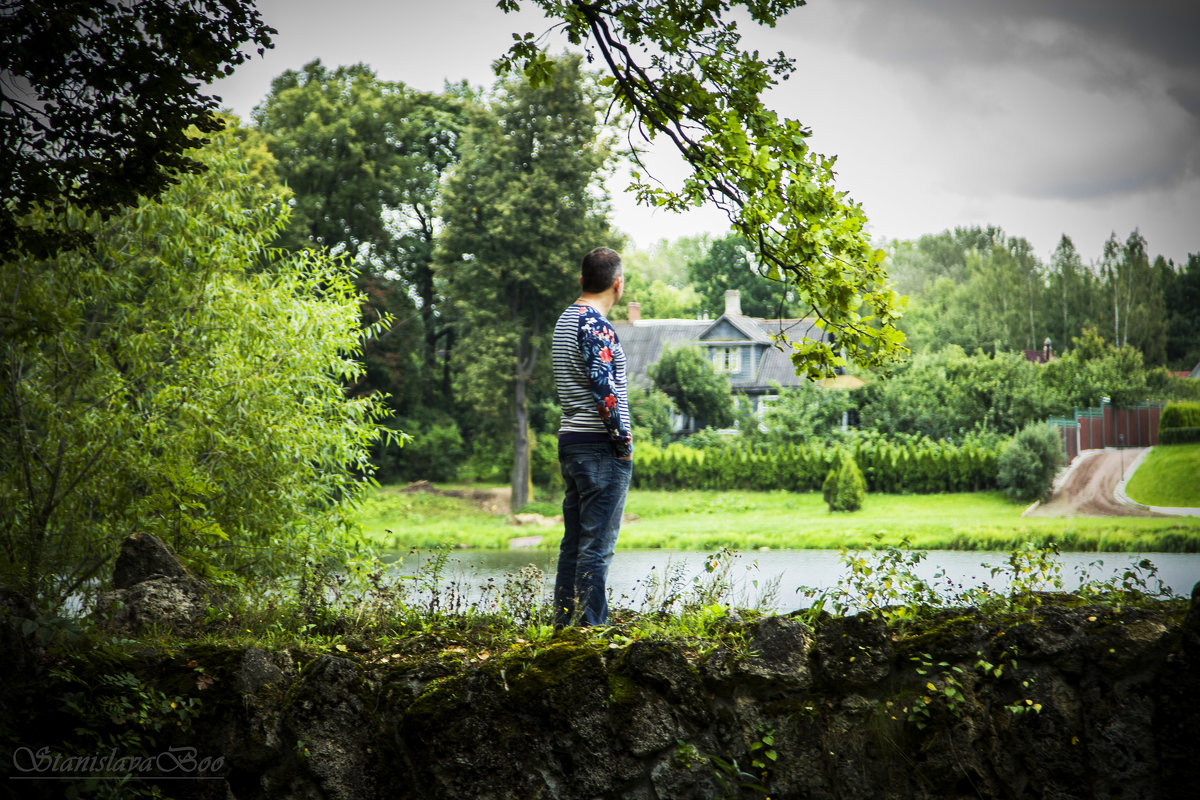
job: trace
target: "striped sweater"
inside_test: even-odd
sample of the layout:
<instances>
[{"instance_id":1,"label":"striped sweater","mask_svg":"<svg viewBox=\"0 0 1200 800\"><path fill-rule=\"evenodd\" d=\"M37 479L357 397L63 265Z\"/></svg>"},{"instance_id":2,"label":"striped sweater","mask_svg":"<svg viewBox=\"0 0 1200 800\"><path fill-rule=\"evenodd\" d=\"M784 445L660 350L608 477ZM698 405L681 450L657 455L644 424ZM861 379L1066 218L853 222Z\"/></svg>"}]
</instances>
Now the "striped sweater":
<instances>
[{"instance_id":1,"label":"striped sweater","mask_svg":"<svg viewBox=\"0 0 1200 800\"><path fill-rule=\"evenodd\" d=\"M555 324L552 346L553 364L556 388L562 409L562 419L559 431L560 439L586 441L593 437L595 441L610 440L615 455L622 457L631 455L633 449L627 390L626 357L613 327L599 311L587 305L573 304L566 309Z\"/></svg>"}]
</instances>

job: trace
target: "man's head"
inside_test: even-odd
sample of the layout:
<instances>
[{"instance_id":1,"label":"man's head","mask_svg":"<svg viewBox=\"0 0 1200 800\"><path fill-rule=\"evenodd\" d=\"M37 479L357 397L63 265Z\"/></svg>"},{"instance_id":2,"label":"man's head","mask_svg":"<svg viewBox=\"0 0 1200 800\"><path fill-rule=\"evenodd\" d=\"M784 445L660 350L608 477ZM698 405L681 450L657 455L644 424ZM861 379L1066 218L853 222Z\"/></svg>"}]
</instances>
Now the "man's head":
<instances>
[{"instance_id":1,"label":"man's head","mask_svg":"<svg viewBox=\"0 0 1200 800\"><path fill-rule=\"evenodd\" d=\"M623 268L619 254L613 250L605 247L598 247L587 253L582 260L580 281L583 292L591 294L601 294L612 288L617 279L623 277Z\"/></svg>"}]
</instances>

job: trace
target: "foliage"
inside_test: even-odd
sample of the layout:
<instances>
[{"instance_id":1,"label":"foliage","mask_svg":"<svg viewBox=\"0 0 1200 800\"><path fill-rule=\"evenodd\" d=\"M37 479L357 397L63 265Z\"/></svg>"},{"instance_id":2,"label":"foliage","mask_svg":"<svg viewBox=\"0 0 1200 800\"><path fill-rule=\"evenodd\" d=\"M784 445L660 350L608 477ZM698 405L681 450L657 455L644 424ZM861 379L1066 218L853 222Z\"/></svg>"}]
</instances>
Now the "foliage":
<instances>
[{"instance_id":1,"label":"foliage","mask_svg":"<svg viewBox=\"0 0 1200 800\"><path fill-rule=\"evenodd\" d=\"M1095 329L1089 328L1072 341L1072 348L1044 366L1044 381L1047 387L1058 395L1060 404L1064 411L1074 408L1099 407L1102 397L1108 397L1113 404L1119 407L1129 407L1145 402L1148 398L1148 377L1141 352L1130 346L1117 347L1104 341Z\"/></svg>"},{"instance_id":2,"label":"foliage","mask_svg":"<svg viewBox=\"0 0 1200 800\"><path fill-rule=\"evenodd\" d=\"M214 115L218 99L202 95L200 87L227 74L249 57L241 49L248 42L262 53L276 31L265 25L251 0L166 0L132 3L115 0L69 0L50 4L33 2L5 3L0 19L0 74L5 75L4 102L0 104L0 149L6 154L0 170L5 196L0 206L0 259L24 250L40 258L86 240L92 232L75 226L47 228L48 217L28 217L34 209L112 212L135 204L139 197L155 197L184 174L201 171L204 162L187 154L204 134L220 130L223 123Z\"/></svg>"},{"instance_id":3,"label":"foliage","mask_svg":"<svg viewBox=\"0 0 1200 800\"><path fill-rule=\"evenodd\" d=\"M857 392L826 390L814 383L806 381L797 386L779 389L777 399L765 405L760 417L741 426L741 438L748 444L770 448L779 446L841 441L843 437L841 426L844 414L855 407Z\"/></svg>"},{"instance_id":4,"label":"foliage","mask_svg":"<svg viewBox=\"0 0 1200 800\"><path fill-rule=\"evenodd\" d=\"M672 415L678 411L672 400L663 391L632 388L629 391L629 405L634 430L633 434L635 442L648 441L659 444L667 444L671 439L673 434Z\"/></svg>"},{"instance_id":5,"label":"foliage","mask_svg":"<svg viewBox=\"0 0 1200 800\"><path fill-rule=\"evenodd\" d=\"M1062 446L1059 435L1053 427L1043 424L1031 424L1020 431L1008 444L1001 453L997 462L997 483L1011 498L1024 501L1040 499L1048 493L1055 474L1063 457Z\"/></svg>"},{"instance_id":6,"label":"foliage","mask_svg":"<svg viewBox=\"0 0 1200 800\"><path fill-rule=\"evenodd\" d=\"M512 414L515 453L512 476L514 511L529 501L529 403L531 386L548 385L550 339L559 313L578 293L578 265L584 254L608 239L607 209L598 186L610 155L589 83L576 56L559 61L552 80L536 85L515 79L499 85L491 113L468 132L462 159L446 183L442 205L443 230L438 242L437 267L446 284L456 328L455 367L457 396L477 412L499 420L505 411Z\"/></svg>"},{"instance_id":7,"label":"foliage","mask_svg":"<svg viewBox=\"0 0 1200 800\"><path fill-rule=\"evenodd\" d=\"M889 434L903 433L958 440L970 432L979 430L1011 435L1031 421L1044 419L1061 409L1061 403L1042 381L1039 366L1027 361L1018 353L977 354L969 357L959 346L952 345L938 351L918 354L887 379L875 380L859 391L861 425Z\"/></svg>"},{"instance_id":8,"label":"foliage","mask_svg":"<svg viewBox=\"0 0 1200 800\"><path fill-rule=\"evenodd\" d=\"M1167 429L1200 426L1200 403L1174 403L1168 405L1164 408L1160 417L1160 434Z\"/></svg>"},{"instance_id":9,"label":"foliage","mask_svg":"<svg viewBox=\"0 0 1200 800\"><path fill-rule=\"evenodd\" d=\"M450 395L445 381L437 393L438 349L449 350L448 329L438 311L444 301L432 267L441 184L448 170L457 162L463 133L475 111L469 94L459 86L440 94L420 93L400 83L381 80L363 64L328 69L318 60L275 77L269 94L253 113L258 127L266 136L294 197L293 214L280 242L293 250L316 246L348 256L359 270L359 284L368 297L367 322L374 323L382 313L394 319L385 331L365 344L366 373L356 392L385 391L392 395L391 405L401 415Z\"/></svg>"},{"instance_id":10,"label":"foliage","mask_svg":"<svg viewBox=\"0 0 1200 800\"><path fill-rule=\"evenodd\" d=\"M692 284L703 298L703 310L716 318L725 312L725 291L738 289L742 313L746 316L768 318L782 318L792 316L796 311L786 283L770 279L755 259L754 253L746 239L735 234L713 241L702 258L688 262L688 273Z\"/></svg>"},{"instance_id":11,"label":"foliage","mask_svg":"<svg viewBox=\"0 0 1200 800\"><path fill-rule=\"evenodd\" d=\"M712 365L697 347L681 347L665 350L656 363L649 368L648 372L656 388L671 399L682 414L695 420L696 427L727 427L734 422L734 406L729 379L715 371Z\"/></svg>"},{"instance_id":12,"label":"foliage","mask_svg":"<svg viewBox=\"0 0 1200 800\"><path fill-rule=\"evenodd\" d=\"M4 264L4 305L9 311L0 358L0 432L6 457L0 470L0 570L5 581L52 607L92 587L125 536L138 530L158 534L196 568L229 570L255 564L248 577L288 570L300 554L325 554L355 526L355 502L369 478L368 448L377 435L378 399L345 400L341 387L360 373L358 299L342 266L314 254L286 258L266 248L286 217L279 203L265 203L227 133L195 155L209 170L204 177L186 176L157 202L146 201L108 220L72 208L50 221L35 215L28 224L89 232L93 245L49 259L24 258Z\"/></svg>"},{"instance_id":13,"label":"foliage","mask_svg":"<svg viewBox=\"0 0 1200 800\"><path fill-rule=\"evenodd\" d=\"M373 457L379 480L428 481L435 482L454 481L458 476L458 470L466 454L465 444L457 423L445 413L430 412L425 414L388 422L388 427L397 432L408 431L408 440L401 445L392 440L380 442Z\"/></svg>"},{"instance_id":14,"label":"foliage","mask_svg":"<svg viewBox=\"0 0 1200 800\"><path fill-rule=\"evenodd\" d=\"M805 445L792 444L758 448L723 442L701 450L676 444L663 448L640 444L633 482L638 488L675 489L819 491L830 469L835 468L841 449L818 443ZM871 492L896 493L977 491L994 487L999 446L991 442L970 440L959 445L914 438L893 440L864 435L846 442Z\"/></svg>"},{"instance_id":15,"label":"foliage","mask_svg":"<svg viewBox=\"0 0 1200 800\"><path fill-rule=\"evenodd\" d=\"M856 511L861 508L866 496L866 485L861 471L851 456L846 453L842 453L835 468L831 469L827 475L822 487L823 498L831 511Z\"/></svg>"},{"instance_id":16,"label":"foliage","mask_svg":"<svg viewBox=\"0 0 1200 800\"><path fill-rule=\"evenodd\" d=\"M604 80L618 108L630 114L630 134L668 138L692 171L676 192L635 171L634 188L643 203L678 210L708 202L725 211L734 229L751 243L761 274L792 286L798 303L812 308L849 359L865 366L881 366L901 354L903 335L896 328L900 298L885 284L884 253L869 246L863 210L834 188L834 159L812 152L807 143L810 131L794 119L782 119L762 103L762 95L794 71L794 62L782 54L765 61L742 48L738 25L726 16L740 5L755 23L771 25L803 0L788 0L766 4L757 2L705 3L701 12L685 4L624 0L599 5L567 0L532 0L572 42L597 55L610 73ZM535 84L549 79L554 69L532 33L520 36L496 65L502 72L520 68ZM827 341L792 341L794 365L811 377L829 375L845 361ZM499 7L506 12L518 10L520 0L500 0Z\"/></svg>"},{"instance_id":17,"label":"foliage","mask_svg":"<svg viewBox=\"0 0 1200 800\"><path fill-rule=\"evenodd\" d=\"M1200 329L1192 312L1200 299L1200 253L1190 256L1186 265L1176 265L1160 256L1150 261L1145 238L1135 229L1123 242L1113 235L1104 244L1102 257L1096 264L1084 264L1073 241L1064 234L1047 264L1035 257L1027 240L1005 234L1000 228L971 227L889 243L889 270L911 301L902 326L914 351L942 348L955 343L968 352L1042 350L1047 339L1056 355L1090 328L1102 332L1102 340L1117 348L1138 351L1147 365L1171 364L1173 369L1192 368L1200 352Z\"/></svg>"},{"instance_id":18,"label":"foliage","mask_svg":"<svg viewBox=\"0 0 1200 800\"><path fill-rule=\"evenodd\" d=\"M609 319L628 319L627 307L630 302L639 302L641 315L645 319L694 318L700 313L701 297L689 281L686 265L692 261L701 258L709 245L709 235L687 236L670 241L663 239L646 249L628 250L622 254L626 283L622 300L613 309Z\"/></svg>"},{"instance_id":19,"label":"foliage","mask_svg":"<svg viewBox=\"0 0 1200 800\"><path fill-rule=\"evenodd\" d=\"M1195 427L1184 427L1170 428L1159 433L1159 444L1168 445L1181 444L1193 442L1200 442L1200 426Z\"/></svg>"}]
</instances>

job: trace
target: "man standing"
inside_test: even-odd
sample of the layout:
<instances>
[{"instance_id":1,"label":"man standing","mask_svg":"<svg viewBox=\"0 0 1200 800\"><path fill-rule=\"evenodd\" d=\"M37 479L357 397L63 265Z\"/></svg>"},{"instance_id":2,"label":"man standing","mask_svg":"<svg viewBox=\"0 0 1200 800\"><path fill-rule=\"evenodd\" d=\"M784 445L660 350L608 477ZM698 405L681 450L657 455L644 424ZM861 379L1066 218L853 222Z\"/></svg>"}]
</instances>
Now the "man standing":
<instances>
[{"instance_id":1,"label":"man standing","mask_svg":"<svg viewBox=\"0 0 1200 800\"><path fill-rule=\"evenodd\" d=\"M557 449L565 486L563 509L565 531L560 548L554 594L556 628L570 624L605 625L608 617L606 578L615 548L631 476L633 448L628 404L625 354L606 315L622 295L624 283L621 257L609 248L595 248L582 259L579 298L562 313L555 326L552 348L555 381L562 412Z\"/></svg>"}]
</instances>

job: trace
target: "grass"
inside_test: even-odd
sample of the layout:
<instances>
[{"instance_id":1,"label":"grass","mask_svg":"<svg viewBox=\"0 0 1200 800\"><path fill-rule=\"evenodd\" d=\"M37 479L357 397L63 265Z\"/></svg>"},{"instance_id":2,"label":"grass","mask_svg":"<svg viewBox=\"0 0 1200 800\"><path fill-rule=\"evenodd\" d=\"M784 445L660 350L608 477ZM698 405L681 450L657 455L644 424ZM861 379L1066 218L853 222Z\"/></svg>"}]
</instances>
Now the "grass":
<instances>
[{"instance_id":1,"label":"grass","mask_svg":"<svg viewBox=\"0 0 1200 800\"><path fill-rule=\"evenodd\" d=\"M1145 505L1165 507L1200 508L1200 443L1155 446L1147 455L1126 487L1126 492L1130 498Z\"/></svg>"},{"instance_id":2,"label":"grass","mask_svg":"<svg viewBox=\"0 0 1200 800\"><path fill-rule=\"evenodd\" d=\"M622 526L622 548L662 548L710 551L724 546L746 551L763 547L811 549L864 548L875 544L877 534L884 544L898 544L904 539L917 549L1008 550L1029 541L1041 544L1054 540L1063 550L1135 552L1200 552L1200 518L1022 518L1025 505L1012 502L997 492L932 495L869 495L863 509L852 513L829 513L819 493L675 491L631 490L625 511L637 518ZM430 548L445 544L476 548L507 548L511 538L542 535L541 548L557 548L560 527L510 526L503 516L486 513L464 499L428 494L408 494L384 487L370 500L363 519L368 535L384 549ZM544 500L535 509L544 515L555 507Z\"/></svg>"}]
</instances>

